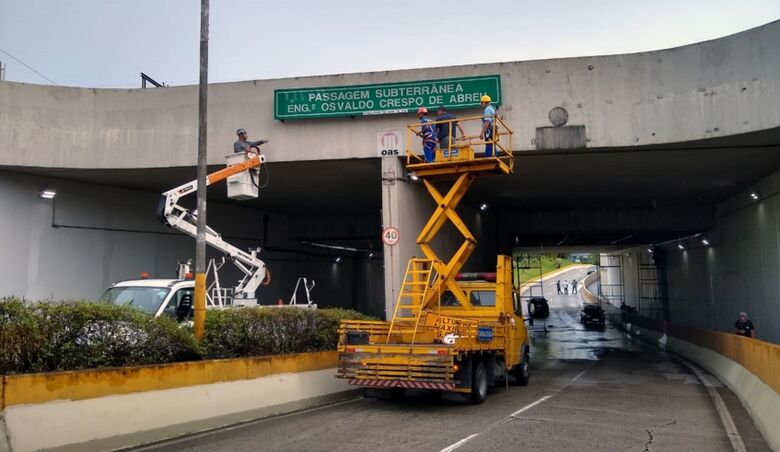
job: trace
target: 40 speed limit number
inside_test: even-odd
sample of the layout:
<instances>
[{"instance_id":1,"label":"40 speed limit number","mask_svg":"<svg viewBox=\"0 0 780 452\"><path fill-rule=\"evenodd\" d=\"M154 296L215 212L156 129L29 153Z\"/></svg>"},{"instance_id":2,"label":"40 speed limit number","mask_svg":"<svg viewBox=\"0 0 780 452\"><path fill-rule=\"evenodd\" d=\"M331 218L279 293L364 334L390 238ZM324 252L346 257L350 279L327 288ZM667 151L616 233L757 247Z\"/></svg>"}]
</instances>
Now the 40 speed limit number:
<instances>
[{"instance_id":1,"label":"40 speed limit number","mask_svg":"<svg viewBox=\"0 0 780 452\"><path fill-rule=\"evenodd\" d=\"M396 228L391 226L384 229L382 235L382 239L385 244L389 246L393 246L399 242L400 238L400 231Z\"/></svg>"}]
</instances>

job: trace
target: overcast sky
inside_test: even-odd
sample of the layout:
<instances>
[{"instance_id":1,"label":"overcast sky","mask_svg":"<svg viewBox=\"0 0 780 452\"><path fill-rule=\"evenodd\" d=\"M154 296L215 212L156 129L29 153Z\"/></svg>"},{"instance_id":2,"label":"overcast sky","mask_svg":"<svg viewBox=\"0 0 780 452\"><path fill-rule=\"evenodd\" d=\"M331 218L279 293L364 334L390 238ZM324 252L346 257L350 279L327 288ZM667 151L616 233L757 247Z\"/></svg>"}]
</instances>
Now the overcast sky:
<instances>
[{"instance_id":1,"label":"overcast sky","mask_svg":"<svg viewBox=\"0 0 780 452\"><path fill-rule=\"evenodd\" d=\"M725 36L780 19L780 0L532 0L448 1L370 0L289 1L211 0L210 77L211 82L328 74L634 52L667 48ZM197 84L198 71L200 0L0 0L0 60L7 65L6 80L45 84L51 83L1 51L8 52L59 85L98 87L139 87L141 71L170 85Z\"/></svg>"}]
</instances>

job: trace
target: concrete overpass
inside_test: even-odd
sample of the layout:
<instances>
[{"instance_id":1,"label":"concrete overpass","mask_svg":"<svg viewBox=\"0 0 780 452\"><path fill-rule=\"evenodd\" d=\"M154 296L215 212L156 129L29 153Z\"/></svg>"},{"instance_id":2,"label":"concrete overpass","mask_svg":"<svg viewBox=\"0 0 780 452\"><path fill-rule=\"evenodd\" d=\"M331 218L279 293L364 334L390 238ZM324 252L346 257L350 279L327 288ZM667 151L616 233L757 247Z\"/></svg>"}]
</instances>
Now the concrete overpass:
<instances>
[{"instance_id":1,"label":"concrete overpass","mask_svg":"<svg viewBox=\"0 0 780 452\"><path fill-rule=\"evenodd\" d=\"M252 136L272 139L267 147L271 183L258 200L239 204L226 201L223 187L211 190L209 223L241 245L261 245L275 280L261 296L267 303L289 296L298 275L317 279L316 300L323 305L351 306L381 316L393 301L407 257L419 252L412 241L433 207L421 187L408 182L400 160L377 157L377 132L402 129L415 119L410 113L281 121L274 119L274 89L334 87L491 75L501 76L501 114L514 131L515 175L478 179L463 204L464 215L481 242L469 268L491 268L496 252L508 252L514 247L627 250L639 254L650 244L669 249L665 261L667 312L677 323L728 329L735 313L747 308L756 321L760 336L779 342L776 275L780 266L776 194L780 176L780 57L774 47L780 39L780 21L731 36L673 49L633 54L214 84L210 86L209 161L215 169L231 149L235 128L246 127ZM33 298L95 298L108 283L145 272L169 276L177 260L192 257L192 240L161 228L152 214L158 193L194 177L197 124L197 88L192 86L157 89L88 89L1 82L0 87L0 210L8 213L0 224L3 260L0 283L5 295L15 294ZM674 254L677 239L697 234L718 237L708 249L689 245L685 255ZM378 240L382 226L399 226L402 242L391 249ZM56 208L36 195L47 186L57 188ZM564 109L569 120L563 127L554 127L549 119ZM355 249L347 251L312 246L312 242ZM714 313L704 326L700 313L704 306ZM633 269L622 270L623 279L635 279ZM474 108L456 111L461 117L476 113ZM758 202L747 196L752 189L761 193ZM491 206L485 213L475 208L484 201ZM623 298L633 303L630 286Z\"/></svg>"}]
</instances>

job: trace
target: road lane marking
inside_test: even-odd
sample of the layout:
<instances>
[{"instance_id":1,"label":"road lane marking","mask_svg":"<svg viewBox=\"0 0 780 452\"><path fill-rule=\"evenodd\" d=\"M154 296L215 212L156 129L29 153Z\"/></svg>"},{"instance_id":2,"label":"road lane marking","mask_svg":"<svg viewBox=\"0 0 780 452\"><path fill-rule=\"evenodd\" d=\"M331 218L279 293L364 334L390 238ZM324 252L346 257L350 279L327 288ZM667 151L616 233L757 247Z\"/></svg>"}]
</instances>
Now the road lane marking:
<instances>
[{"instance_id":1,"label":"road lane marking","mask_svg":"<svg viewBox=\"0 0 780 452\"><path fill-rule=\"evenodd\" d=\"M711 398L729 439L732 445L732 449L736 452L745 452L746 450L744 443L723 400L709 379L709 375L706 375L695 366L685 360L681 360L697 377L706 388Z\"/></svg>"},{"instance_id":2,"label":"road lane marking","mask_svg":"<svg viewBox=\"0 0 780 452\"><path fill-rule=\"evenodd\" d=\"M475 437L479 435L479 433L475 433L443 449L439 452L450 452L455 450Z\"/></svg>"},{"instance_id":3,"label":"road lane marking","mask_svg":"<svg viewBox=\"0 0 780 452\"><path fill-rule=\"evenodd\" d=\"M511 414L508 419L512 419L514 418L518 415L531 408L541 403L542 403L552 397L552 395L547 395L532 403L527 405Z\"/></svg>"},{"instance_id":4,"label":"road lane marking","mask_svg":"<svg viewBox=\"0 0 780 452\"><path fill-rule=\"evenodd\" d=\"M571 380L572 382L576 381L586 373L586 370L584 370L581 372Z\"/></svg>"}]
</instances>

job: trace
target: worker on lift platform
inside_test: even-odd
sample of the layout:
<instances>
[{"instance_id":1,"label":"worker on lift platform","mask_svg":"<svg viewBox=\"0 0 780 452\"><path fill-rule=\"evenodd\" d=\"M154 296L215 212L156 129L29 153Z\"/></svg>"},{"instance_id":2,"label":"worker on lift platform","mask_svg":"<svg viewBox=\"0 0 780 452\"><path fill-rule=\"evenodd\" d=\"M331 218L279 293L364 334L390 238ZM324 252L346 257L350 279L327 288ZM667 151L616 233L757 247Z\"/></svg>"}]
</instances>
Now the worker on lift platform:
<instances>
[{"instance_id":1,"label":"worker on lift platform","mask_svg":"<svg viewBox=\"0 0 780 452\"><path fill-rule=\"evenodd\" d=\"M437 135L434 127L431 123L431 120L427 117L428 111L426 107L422 107L417 110L417 115L420 120L421 126L421 132L416 134L422 138L423 144L424 158L426 163L434 162L435 152L438 144Z\"/></svg>"},{"instance_id":2,"label":"worker on lift platform","mask_svg":"<svg viewBox=\"0 0 780 452\"><path fill-rule=\"evenodd\" d=\"M237 129L238 140L234 144L234 153L240 153L245 152L251 148L258 148L256 147L268 142L268 140L261 140L252 142L247 140L247 131L242 128Z\"/></svg>"},{"instance_id":3,"label":"worker on lift platform","mask_svg":"<svg viewBox=\"0 0 780 452\"><path fill-rule=\"evenodd\" d=\"M494 144L492 140L493 136L494 117L496 113L495 109L491 104L491 98L487 95L483 95L481 98L481 104L483 108L482 127L480 135L480 139L485 141L485 157L494 157Z\"/></svg>"}]
</instances>

